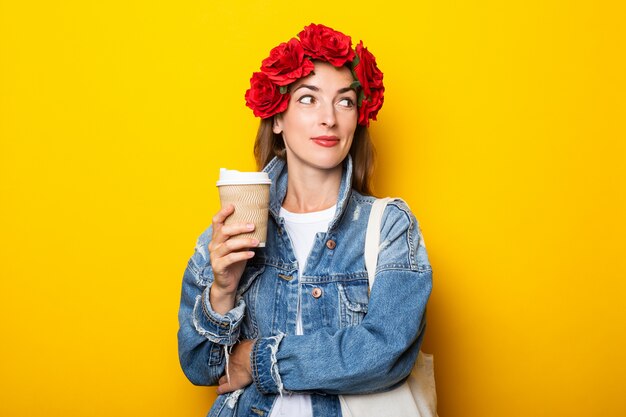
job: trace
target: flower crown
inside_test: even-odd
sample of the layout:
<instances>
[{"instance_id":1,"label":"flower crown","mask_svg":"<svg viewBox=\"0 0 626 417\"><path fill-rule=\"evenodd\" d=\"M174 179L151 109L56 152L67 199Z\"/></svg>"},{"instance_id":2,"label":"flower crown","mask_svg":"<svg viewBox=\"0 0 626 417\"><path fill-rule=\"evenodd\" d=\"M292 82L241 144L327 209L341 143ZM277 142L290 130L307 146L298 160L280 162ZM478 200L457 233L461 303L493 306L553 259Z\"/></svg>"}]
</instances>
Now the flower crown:
<instances>
[{"instance_id":1,"label":"flower crown","mask_svg":"<svg viewBox=\"0 0 626 417\"><path fill-rule=\"evenodd\" d=\"M299 79L308 76L314 69L313 60L323 60L338 68L349 63L355 81L350 86L358 91L359 125L369 126L369 119L375 120L384 100L383 74L377 66L375 58L363 45L362 40L352 49L351 37L320 24L309 24L298 35L299 39L294 38L273 48L270 52L270 56L262 61L260 72L254 72L250 81L251 86L245 93L246 104L253 112L255 116L265 119L281 113L287 109L290 98L288 85Z\"/></svg>"}]
</instances>

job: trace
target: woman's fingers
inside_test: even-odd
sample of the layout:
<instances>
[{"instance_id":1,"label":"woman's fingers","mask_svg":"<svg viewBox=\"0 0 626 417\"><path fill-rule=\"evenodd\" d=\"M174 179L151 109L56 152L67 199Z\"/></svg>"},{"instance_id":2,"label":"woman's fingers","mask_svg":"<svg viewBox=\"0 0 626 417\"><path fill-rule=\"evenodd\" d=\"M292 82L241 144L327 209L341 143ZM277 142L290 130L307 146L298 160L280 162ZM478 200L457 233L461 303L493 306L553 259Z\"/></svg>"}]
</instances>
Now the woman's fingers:
<instances>
[{"instance_id":1,"label":"woman's fingers","mask_svg":"<svg viewBox=\"0 0 626 417\"><path fill-rule=\"evenodd\" d=\"M213 218L213 231L211 241L208 245L208 249L210 254L210 260L215 279L215 285L232 292L236 287L245 267L246 261L254 256L254 252L249 249L259 246L259 240L242 236L242 233L248 233L254 230L254 224L241 223L225 224L226 219L233 213L235 209L233 205L228 205L219 211ZM230 306L232 299L226 303Z\"/></svg>"},{"instance_id":2,"label":"woman's fingers","mask_svg":"<svg viewBox=\"0 0 626 417\"><path fill-rule=\"evenodd\" d=\"M228 381L228 379L225 375L220 378L218 382L217 393L221 395L222 394L224 394L235 391L237 388L235 387L230 383L234 381Z\"/></svg>"},{"instance_id":3,"label":"woman's fingers","mask_svg":"<svg viewBox=\"0 0 626 417\"><path fill-rule=\"evenodd\" d=\"M231 251L255 247L259 244L258 240L251 238L237 238L238 235L250 232L254 230L254 226L250 227L243 224L235 224L231 225L226 225L222 227L222 230L218 231L214 231L212 239L209 245L209 251L213 253L217 251L223 255Z\"/></svg>"},{"instance_id":4,"label":"woman's fingers","mask_svg":"<svg viewBox=\"0 0 626 417\"><path fill-rule=\"evenodd\" d=\"M248 250L249 249L258 246L259 242L255 239L243 238L232 238L212 248L210 246L210 257L213 270L215 275L219 275L226 274L234 264L246 261L255 255L254 251Z\"/></svg>"},{"instance_id":5,"label":"woman's fingers","mask_svg":"<svg viewBox=\"0 0 626 417\"><path fill-rule=\"evenodd\" d=\"M223 383L225 384L220 384L217 389L218 396L219 395L220 395L228 393L235 391L228 383Z\"/></svg>"},{"instance_id":6,"label":"woman's fingers","mask_svg":"<svg viewBox=\"0 0 626 417\"><path fill-rule=\"evenodd\" d=\"M214 216L212 220L214 225L219 224L223 224L226 218L234 212L234 205L232 204L228 204L228 205L224 207Z\"/></svg>"},{"instance_id":7,"label":"woman's fingers","mask_svg":"<svg viewBox=\"0 0 626 417\"><path fill-rule=\"evenodd\" d=\"M215 244L211 243L209 247L211 254L211 259L218 259L226 256L231 253L244 251L258 246L259 242L257 239L249 238L231 238L219 244Z\"/></svg>"},{"instance_id":8,"label":"woman's fingers","mask_svg":"<svg viewBox=\"0 0 626 417\"><path fill-rule=\"evenodd\" d=\"M226 219L234 212L234 206L231 204L220 210L213 218L213 230L211 242L214 247L228 240L232 237L237 235L254 231L255 227L254 223L235 223L227 225L225 223Z\"/></svg>"},{"instance_id":9,"label":"woman's fingers","mask_svg":"<svg viewBox=\"0 0 626 417\"><path fill-rule=\"evenodd\" d=\"M230 382L226 376L222 376L219 380L219 386L217 390L219 394L231 392L244 387L252 383L252 374L250 362L251 351L254 344L254 340L241 340L238 344L233 347L230 358L229 366L227 372L230 376Z\"/></svg>"},{"instance_id":10,"label":"woman's fingers","mask_svg":"<svg viewBox=\"0 0 626 417\"><path fill-rule=\"evenodd\" d=\"M221 257L217 259L213 262L213 269L215 274L220 274L225 273L229 266L242 261L245 261L253 257L255 253L252 251L244 251L240 252L232 252L225 256Z\"/></svg>"},{"instance_id":11,"label":"woman's fingers","mask_svg":"<svg viewBox=\"0 0 626 417\"><path fill-rule=\"evenodd\" d=\"M216 213L212 220L213 232L212 237L212 241L217 241L217 243L227 239L227 237L224 238L221 234L221 230L223 227L226 219L233 213L235 209L233 205L229 204Z\"/></svg>"},{"instance_id":12,"label":"woman's fingers","mask_svg":"<svg viewBox=\"0 0 626 417\"><path fill-rule=\"evenodd\" d=\"M221 233L227 236L233 236L244 233L249 233L253 231L256 226L252 223L233 223L235 224L224 225L221 229Z\"/></svg>"}]
</instances>

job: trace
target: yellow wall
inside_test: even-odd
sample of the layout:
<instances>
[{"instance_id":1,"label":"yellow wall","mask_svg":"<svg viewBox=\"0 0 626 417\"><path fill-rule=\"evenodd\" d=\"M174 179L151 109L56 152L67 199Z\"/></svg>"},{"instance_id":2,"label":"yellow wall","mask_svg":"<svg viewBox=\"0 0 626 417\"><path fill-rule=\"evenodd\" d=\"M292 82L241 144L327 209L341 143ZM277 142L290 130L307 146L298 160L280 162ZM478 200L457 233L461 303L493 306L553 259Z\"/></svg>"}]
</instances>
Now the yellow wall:
<instances>
[{"instance_id":1,"label":"yellow wall","mask_svg":"<svg viewBox=\"0 0 626 417\"><path fill-rule=\"evenodd\" d=\"M252 169L251 146L257 123L242 100L250 76L273 46L288 39L310 22L324 23L365 41L386 74L386 103L372 129L379 153L377 192L405 197L421 221L436 276L425 349L435 353L441 417L626 416L623 388L626 375L626 279L626 146L625 17L623 1L537 1L411 2L176 1L99 1L25 2L0 0L0 332L0 416L204 416L214 396L214 388L191 386L179 368L176 349L177 314L181 276L196 239L218 207L215 182L219 166Z\"/></svg>"}]
</instances>

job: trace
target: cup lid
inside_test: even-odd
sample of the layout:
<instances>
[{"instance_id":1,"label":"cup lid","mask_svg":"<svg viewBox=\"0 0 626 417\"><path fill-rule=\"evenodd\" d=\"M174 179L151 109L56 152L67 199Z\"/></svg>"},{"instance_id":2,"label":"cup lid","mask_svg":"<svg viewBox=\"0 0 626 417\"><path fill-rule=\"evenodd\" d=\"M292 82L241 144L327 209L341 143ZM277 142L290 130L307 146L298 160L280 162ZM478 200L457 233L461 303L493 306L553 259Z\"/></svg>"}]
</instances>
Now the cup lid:
<instances>
[{"instance_id":1,"label":"cup lid","mask_svg":"<svg viewBox=\"0 0 626 417\"><path fill-rule=\"evenodd\" d=\"M216 186L233 185L260 184L271 184L271 180L266 172L242 172L235 170L231 170L223 168L220 168L220 176Z\"/></svg>"}]
</instances>

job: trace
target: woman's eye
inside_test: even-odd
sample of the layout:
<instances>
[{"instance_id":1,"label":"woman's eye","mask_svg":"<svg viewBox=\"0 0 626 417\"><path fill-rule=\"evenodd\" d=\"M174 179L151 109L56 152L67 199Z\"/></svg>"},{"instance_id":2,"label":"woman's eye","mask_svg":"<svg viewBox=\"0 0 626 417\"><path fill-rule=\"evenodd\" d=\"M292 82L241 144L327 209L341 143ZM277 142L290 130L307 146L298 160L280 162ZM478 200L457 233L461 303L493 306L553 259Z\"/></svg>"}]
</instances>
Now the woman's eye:
<instances>
[{"instance_id":1,"label":"woman's eye","mask_svg":"<svg viewBox=\"0 0 626 417\"><path fill-rule=\"evenodd\" d=\"M340 105L346 107L352 107L354 103L350 98L344 98L339 101L339 103Z\"/></svg>"},{"instance_id":2,"label":"woman's eye","mask_svg":"<svg viewBox=\"0 0 626 417\"><path fill-rule=\"evenodd\" d=\"M298 101L303 104L311 104L313 101L313 97L308 95L304 95L306 96L301 97Z\"/></svg>"}]
</instances>

